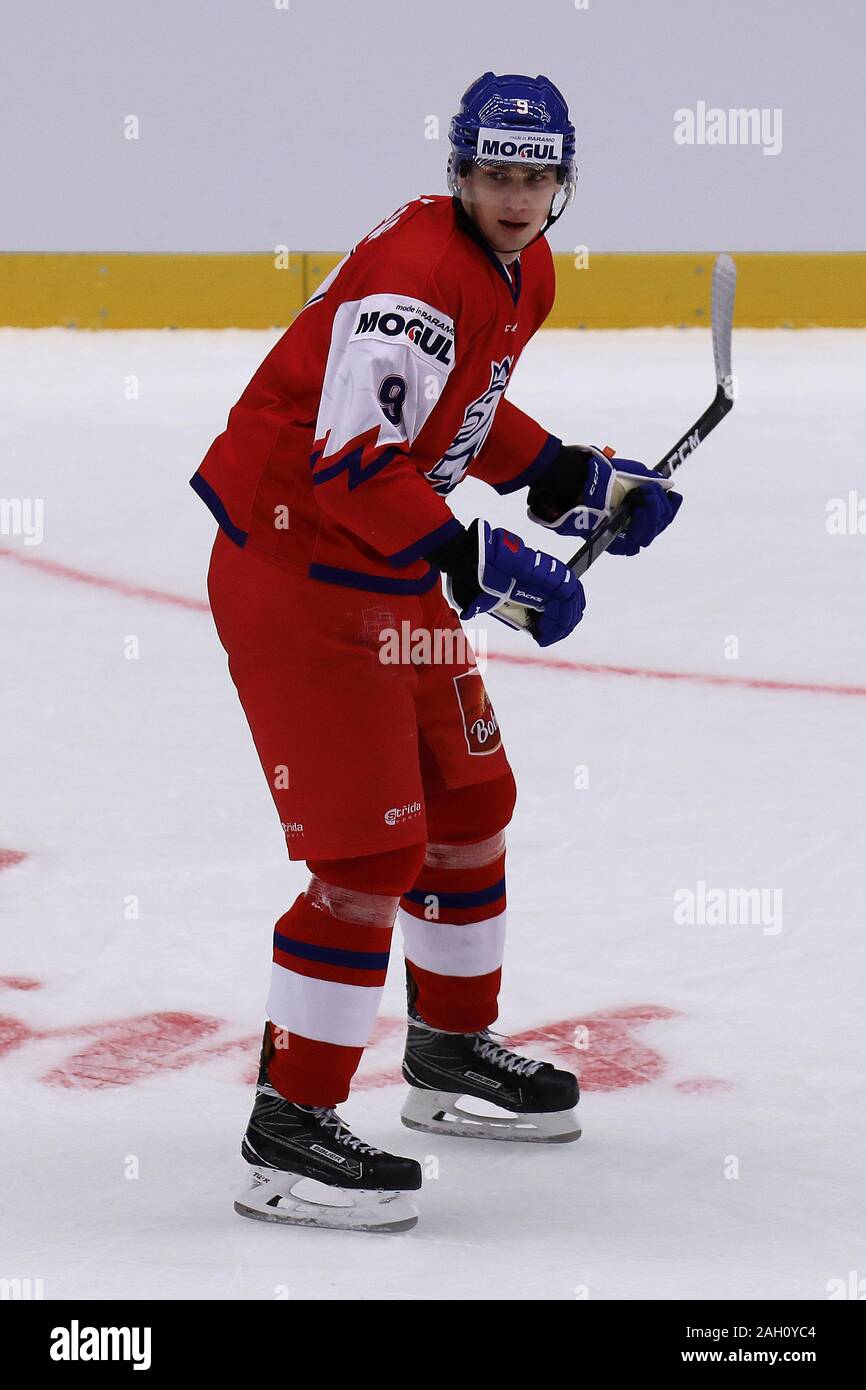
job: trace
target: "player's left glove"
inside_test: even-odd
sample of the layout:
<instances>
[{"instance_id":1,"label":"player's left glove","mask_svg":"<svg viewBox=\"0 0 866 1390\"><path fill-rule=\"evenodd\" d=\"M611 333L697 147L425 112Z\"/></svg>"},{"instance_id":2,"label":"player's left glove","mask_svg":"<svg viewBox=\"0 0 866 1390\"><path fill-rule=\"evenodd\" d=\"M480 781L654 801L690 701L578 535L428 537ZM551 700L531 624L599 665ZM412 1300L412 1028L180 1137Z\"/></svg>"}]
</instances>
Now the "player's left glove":
<instances>
[{"instance_id":1,"label":"player's left glove","mask_svg":"<svg viewBox=\"0 0 866 1390\"><path fill-rule=\"evenodd\" d=\"M528 491L528 517L538 524L565 536L584 538L609 516L631 489L639 489L627 528L609 547L610 554L633 555L651 543L673 520L682 502L682 496L673 491L674 479L661 477L639 462L623 459L612 464L613 451L604 452L592 446L563 446L553 464Z\"/></svg>"},{"instance_id":2,"label":"player's left glove","mask_svg":"<svg viewBox=\"0 0 866 1390\"><path fill-rule=\"evenodd\" d=\"M556 557L528 548L519 537L502 528L493 528L481 518L426 558L447 575L446 595L463 621L487 613L514 629L518 625L499 607L506 599L537 611L530 632L539 646L551 645L567 636L581 619L586 604L583 587L572 571Z\"/></svg>"}]
</instances>

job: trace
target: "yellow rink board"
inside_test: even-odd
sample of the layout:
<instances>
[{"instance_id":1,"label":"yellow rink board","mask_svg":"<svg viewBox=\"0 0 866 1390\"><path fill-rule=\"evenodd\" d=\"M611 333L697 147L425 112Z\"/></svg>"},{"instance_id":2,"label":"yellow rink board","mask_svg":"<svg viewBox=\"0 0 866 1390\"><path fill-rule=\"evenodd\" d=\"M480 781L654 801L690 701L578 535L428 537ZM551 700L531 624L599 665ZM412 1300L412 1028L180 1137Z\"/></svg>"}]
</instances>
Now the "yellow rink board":
<instances>
[{"instance_id":1,"label":"yellow rink board","mask_svg":"<svg viewBox=\"0 0 866 1390\"><path fill-rule=\"evenodd\" d=\"M282 258L270 254L70 253L0 253L0 325L34 327L57 325L84 328L261 328L286 326L339 258L341 253L298 252ZM611 328L703 324L709 322L709 291L713 254L645 254L591 253L585 266L571 254L556 254L557 295L547 328ZM739 273L735 322L740 327L866 326L866 253L734 253Z\"/></svg>"}]
</instances>

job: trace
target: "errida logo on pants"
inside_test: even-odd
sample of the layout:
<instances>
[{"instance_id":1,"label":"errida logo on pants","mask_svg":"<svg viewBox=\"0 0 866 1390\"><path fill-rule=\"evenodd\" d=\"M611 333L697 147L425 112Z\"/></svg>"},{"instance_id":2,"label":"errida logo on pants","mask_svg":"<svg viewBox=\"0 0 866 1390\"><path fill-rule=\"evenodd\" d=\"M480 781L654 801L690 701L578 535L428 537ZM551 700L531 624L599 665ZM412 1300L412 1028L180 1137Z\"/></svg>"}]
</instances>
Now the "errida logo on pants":
<instances>
[{"instance_id":1,"label":"errida logo on pants","mask_svg":"<svg viewBox=\"0 0 866 1390\"><path fill-rule=\"evenodd\" d=\"M414 801L401 807L393 807L387 810L384 814L385 823L390 826L397 826L419 815L422 810L421 801Z\"/></svg>"},{"instance_id":2,"label":"errida logo on pants","mask_svg":"<svg viewBox=\"0 0 866 1390\"><path fill-rule=\"evenodd\" d=\"M370 337L386 341L405 339L423 354L450 367L453 363L454 333L453 320L440 314L430 306L422 302L388 295L378 295L369 297L360 303L351 336L353 339Z\"/></svg>"}]
</instances>

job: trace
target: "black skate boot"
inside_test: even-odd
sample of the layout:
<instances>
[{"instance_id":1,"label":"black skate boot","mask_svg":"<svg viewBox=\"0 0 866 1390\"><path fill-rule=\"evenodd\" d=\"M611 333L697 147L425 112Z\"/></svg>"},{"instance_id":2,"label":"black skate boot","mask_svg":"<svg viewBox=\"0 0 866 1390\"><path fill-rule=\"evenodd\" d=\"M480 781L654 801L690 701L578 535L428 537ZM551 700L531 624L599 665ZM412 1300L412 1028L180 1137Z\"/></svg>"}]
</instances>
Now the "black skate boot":
<instances>
[{"instance_id":1,"label":"black skate boot","mask_svg":"<svg viewBox=\"0 0 866 1390\"><path fill-rule=\"evenodd\" d=\"M357 1139L333 1109L298 1105L283 1098L268 1081L268 1063L274 1047L266 1024L254 1105L240 1151L250 1168L251 1185L234 1201L235 1212L254 1219L307 1226L382 1232L404 1231L417 1224L418 1210L405 1193L422 1188L421 1167L416 1161L383 1152Z\"/></svg>"},{"instance_id":2,"label":"black skate boot","mask_svg":"<svg viewBox=\"0 0 866 1390\"><path fill-rule=\"evenodd\" d=\"M421 1019L415 1006L415 988L409 977L408 1032L402 1071L411 1089L401 1111L402 1123L411 1128L439 1134L528 1142L564 1143L579 1139L582 1130L574 1109L579 1099L578 1079L570 1072L510 1052L488 1029L468 1035L434 1030ZM459 1105L463 1096L490 1102L508 1114L482 1114Z\"/></svg>"}]
</instances>

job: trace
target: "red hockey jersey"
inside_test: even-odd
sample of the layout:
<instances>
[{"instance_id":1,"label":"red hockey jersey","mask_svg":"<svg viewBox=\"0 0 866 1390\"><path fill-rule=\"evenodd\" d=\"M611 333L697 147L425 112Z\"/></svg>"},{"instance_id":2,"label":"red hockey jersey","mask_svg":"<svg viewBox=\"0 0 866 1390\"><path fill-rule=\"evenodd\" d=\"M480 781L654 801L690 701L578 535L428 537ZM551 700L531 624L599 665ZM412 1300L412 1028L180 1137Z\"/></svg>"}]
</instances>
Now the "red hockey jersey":
<instances>
[{"instance_id":1,"label":"red hockey jersey","mask_svg":"<svg viewBox=\"0 0 866 1390\"><path fill-rule=\"evenodd\" d=\"M524 345L546 319L554 300L555 280L551 252L544 236L534 240L508 270L490 249L455 197L439 195L416 198L396 211L353 248L323 282L256 371L190 483L234 542L289 570L323 581L383 593L423 593L437 582L439 571L422 558L462 529L444 498L468 472L506 493L531 484L550 466L562 443L503 396Z\"/></svg>"}]
</instances>

